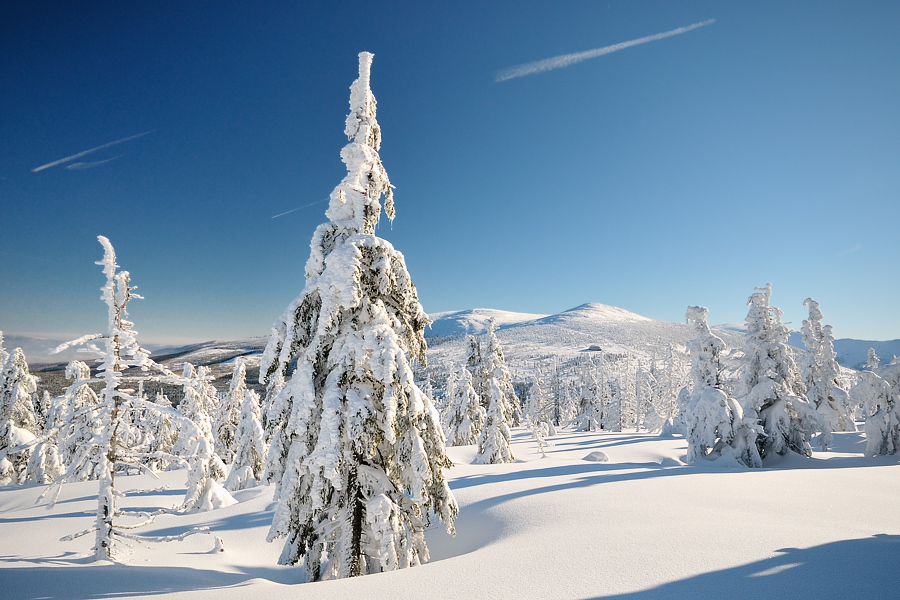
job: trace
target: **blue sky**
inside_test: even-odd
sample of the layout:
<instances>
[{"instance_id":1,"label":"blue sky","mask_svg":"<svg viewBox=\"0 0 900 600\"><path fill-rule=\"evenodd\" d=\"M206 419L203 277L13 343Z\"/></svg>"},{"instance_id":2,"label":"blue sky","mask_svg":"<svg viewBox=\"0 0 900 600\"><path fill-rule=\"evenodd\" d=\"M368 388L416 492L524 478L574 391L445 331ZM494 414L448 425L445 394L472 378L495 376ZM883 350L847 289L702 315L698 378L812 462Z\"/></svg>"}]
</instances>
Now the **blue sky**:
<instances>
[{"instance_id":1,"label":"blue sky","mask_svg":"<svg viewBox=\"0 0 900 600\"><path fill-rule=\"evenodd\" d=\"M5 3L0 10L0 201L0 330L19 333L85 334L104 328L98 235L107 235L145 300L132 304L131 317L145 342L227 339L263 334L301 289L311 233L324 218L325 202L273 219L274 215L324 199L345 174L339 155L358 51L374 52L372 84L383 134L382 159L396 189L397 220L378 229L404 255L426 312L482 307L551 314L587 302L611 304L654 318L681 321L688 304L707 305L712 323L742 321L752 288L773 282L773 302L798 329L808 295L817 299L837 337L900 339L898 256L900 252L900 2L679 2L634 0L603 2L303 3ZM557 69L497 83L497 72L523 63L603 47L710 20L716 23ZM142 133L147 134L34 173L36 167Z\"/></svg>"}]
</instances>

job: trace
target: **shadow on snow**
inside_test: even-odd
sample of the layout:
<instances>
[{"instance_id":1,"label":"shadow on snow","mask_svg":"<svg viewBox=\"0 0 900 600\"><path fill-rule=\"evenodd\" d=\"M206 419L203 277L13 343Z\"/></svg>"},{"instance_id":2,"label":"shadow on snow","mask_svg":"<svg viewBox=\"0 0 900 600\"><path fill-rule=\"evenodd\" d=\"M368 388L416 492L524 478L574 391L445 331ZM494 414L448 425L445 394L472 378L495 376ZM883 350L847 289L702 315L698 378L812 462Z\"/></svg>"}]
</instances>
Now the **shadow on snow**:
<instances>
[{"instance_id":1,"label":"shadow on snow","mask_svg":"<svg viewBox=\"0 0 900 600\"><path fill-rule=\"evenodd\" d=\"M247 585L251 579L261 578L275 583L288 584L298 583L299 570L288 568L256 568L237 573L181 567L150 567L108 563L94 566L62 566L57 558L51 566L0 569L0 586L6 599L37 600L47 600L113 598L151 596L189 591L212 591L217 589ZM67 561L71 564L78 563L79 559Z\"/></svg>"},{"instance_id":2,"label":"shadow on snow","mask_svg":"<svg viewBox=\"0 0 900 600\"><path fill-rule=\"evenodd\" d=\"M654 588L625 594L596 596L591 600L664 600L696 598L728 598L732 600L757 600L761 598L814 598L818 600L843 600L847 598L896 598L900 584L900 536L881 534L872 537L834 542L806 549L786 548L779 550L777 556L745 565L704 574L664 584Z\"/></svg>"}]
</instances>

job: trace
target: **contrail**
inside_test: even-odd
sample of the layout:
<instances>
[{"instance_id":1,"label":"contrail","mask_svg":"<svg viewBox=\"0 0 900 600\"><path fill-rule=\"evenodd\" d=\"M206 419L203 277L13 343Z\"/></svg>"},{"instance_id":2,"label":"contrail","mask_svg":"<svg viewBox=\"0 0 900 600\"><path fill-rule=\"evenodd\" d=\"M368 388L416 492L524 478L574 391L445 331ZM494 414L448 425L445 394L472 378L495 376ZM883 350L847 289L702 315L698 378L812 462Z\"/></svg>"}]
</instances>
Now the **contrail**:
<instances>
[{"instance_id":1,"label":"contrail","mask_svg":"<svg viewBox=\"0 0 900 600\"><path fill-rule=\"evenodd\" d=\"M685 33L694 29L715 23L715 19L710 19L705 21L665 32L609 46L582 52L563 55L515 66L498 72L495 77L495 82L500 82L532 74L565 67L586 60L614 52L630 47Z\"/></svg>"},{"instance_id":2,"label":"contrail","mask_svg":"<svg viewBox=\"0 0 900 600\"><path fill-rule=\"evenodd\" d=\"M156 130L151 130L146 132L111 142L82 152L33 169L32 172L36 172L68 162L94 152L103 149L122 143L139 138L154 132Z\"/></svg>"},{"instance_id":3,"label":"contrail","mask_svg":"<svg viewBox=\"0 0 900 600\"><path fill-rule=\"evenodd\" d=\"M329 201L329 199L322 199L324 200L317 201L279 214L270 218L274 219L305 208L321 203Z\"/></svg>"},{"instance_id":4,"label":"contrail","mask_svg":"<svg viewBox=\"0 0 900 600\"><path fill-rule=\"evenodd\" d=\"M111 158L103 160L90 162L77 162L66 166L65 169L70 170L80 170L92 168L109 162L115 160L123 155L118 155Z\"/></svg>"}]
</instances>

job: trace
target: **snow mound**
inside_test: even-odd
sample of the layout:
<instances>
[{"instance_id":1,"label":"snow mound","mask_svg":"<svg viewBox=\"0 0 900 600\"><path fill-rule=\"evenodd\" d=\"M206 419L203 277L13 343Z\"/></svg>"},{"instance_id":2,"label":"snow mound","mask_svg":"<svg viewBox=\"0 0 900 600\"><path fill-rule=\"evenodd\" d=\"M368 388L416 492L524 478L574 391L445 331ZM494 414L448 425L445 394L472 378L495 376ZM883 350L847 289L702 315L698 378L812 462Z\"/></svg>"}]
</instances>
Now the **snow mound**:
<instances>
[{"instance_id":1,"label":"snow mound","mask_svg":"<svg viewBox=\"0 0 900 600\"><path fill-rule=\"evenodd\" d=\"M582 460L596 462L609 462L609 458L604 452L600 451L594 451L585 456Z\"/></svg>"}]
</instances>

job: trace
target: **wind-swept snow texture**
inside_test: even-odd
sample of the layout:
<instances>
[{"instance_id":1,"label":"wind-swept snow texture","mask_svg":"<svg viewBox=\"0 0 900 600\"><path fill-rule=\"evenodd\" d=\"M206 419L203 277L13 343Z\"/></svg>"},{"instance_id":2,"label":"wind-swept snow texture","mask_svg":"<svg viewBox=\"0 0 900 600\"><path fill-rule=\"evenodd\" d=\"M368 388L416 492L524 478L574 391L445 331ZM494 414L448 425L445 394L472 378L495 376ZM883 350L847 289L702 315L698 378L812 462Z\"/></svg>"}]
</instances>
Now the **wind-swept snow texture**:
<instances>
[{"instance_id":1,"label":"wind-swept snow texture","mask_svg":"<svg viewBox=\"0 0 900 600\"><path fill-rule=\"evenodd\" d=\"M543 459L529 430L512 429L514 464L476 465L474 445L447 449L456 465L448 471L449 483L460 505L456 538L450 538L439 525L425 532L432 561L414 568L350 579L300 584L299 569L275 565L282 544L264 542L272 516L272 487L262 486L236 492L237 505L206 512L162 516L140 535L176 535L198 526L210 526L211 536L195 535L182 542L134 547L125 564L114 567L87 562L92 540L58 541L59 536L91 525L96 499L96 482L66 484L54 510L34 501L45 486L0 488L0 596L5 600L52 598L57 600L118 597L304 600L349 598L430 599L575 599L614 598L644 600L727 597L731 599L785 598L804 599L896 598L900 577L900 511L891 510L900 495L900 456L863 457L864 434L836 432L833 450L814 453L811 459L788 455L762 469L743 469L723 459L685 467L685 440L630 433L583 433L561 428ZM162 507L179 503L184 495L184 472L165 472L158 482L145 475L120 477L121 488L155 490L126 498L128 506ZM593 452L604 452L609 462L583 460ZM226 552L216 553L213 535L222 539Z\"/></svg>"}]
</instances>

